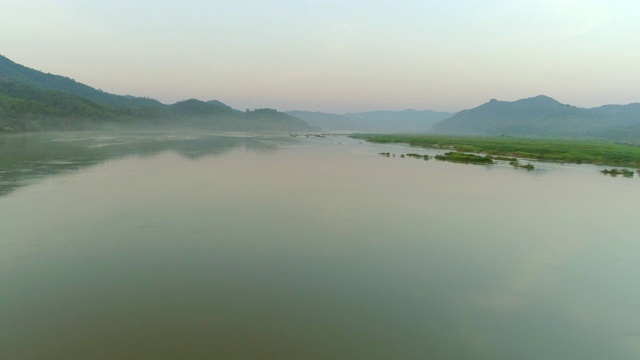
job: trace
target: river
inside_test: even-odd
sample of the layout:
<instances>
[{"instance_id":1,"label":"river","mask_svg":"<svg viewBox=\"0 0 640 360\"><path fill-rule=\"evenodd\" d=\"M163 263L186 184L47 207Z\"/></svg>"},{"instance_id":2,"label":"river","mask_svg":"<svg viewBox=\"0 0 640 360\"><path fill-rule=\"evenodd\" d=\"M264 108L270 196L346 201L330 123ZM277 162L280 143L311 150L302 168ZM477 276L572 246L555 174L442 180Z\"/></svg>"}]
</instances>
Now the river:
<instances>
[{"instance_id":1,"label":"river","mask_svg":"<svg viewBox=\"0 0 640 360\"><path fill-rule=\"evenodd\" d=\"M504 164L481 166L399 157L405 153L436 154L442 151L410 148L404 145L372 144L342 136L310 136L141 132L121 133L83 132L0 136L0 359L250 359L640 359L640 288L637 283L640 266L639 219L640 179L604 176L597 166L537 163L531 172ZM389 152L398 156L383 157L379 152Z\"/></svg>"}]
</instances>

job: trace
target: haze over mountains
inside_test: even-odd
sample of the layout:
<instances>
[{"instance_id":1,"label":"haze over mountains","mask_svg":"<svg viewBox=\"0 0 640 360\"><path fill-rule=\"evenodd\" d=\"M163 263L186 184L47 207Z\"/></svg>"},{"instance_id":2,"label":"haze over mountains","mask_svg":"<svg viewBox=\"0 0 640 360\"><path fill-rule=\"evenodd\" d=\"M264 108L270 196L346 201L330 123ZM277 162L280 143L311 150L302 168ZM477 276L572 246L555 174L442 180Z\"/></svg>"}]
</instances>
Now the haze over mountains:
<instances>
[{"instance_id":1,"label":"haze over mountains","mask_svg":"<svg viewBox=\"0 0 640 360\"><path fill-rule=\"evenodd\" d=\"M425 110L420 111L411 109L400 111L374 111L354 113L338 114L325 113L321 112L297 111L289 111L286 113L299 118L314 126L318 127L326 131L346 131L369 132L391 133L395 132L412 133L426 133L436 123L452 116L454 113Z\"/></svg>"},{"instance_id":2,"label":"haze over mountains","mask_svg":"<svg viewBox=\"0 0 640 360\"><path fill-rule=\"evenodd\" d=\"M303 121L281 112L271 109L257 109L253 111L238 111L216 100L206 102L193 99L183 101L170 105L165 105L154 99L110 94L75 81L66 77L40 72L15 63L0 54L0 132L12 132L46 130L69 130L119 126L138 127L159 126L168 127L185 126L219 130L242 131L246 130L287 131L311 131L316 130Z\"/></svg>"},{"instance_id":3,"label":"haze over mountains","mask_svg":"<svg viewBox=\"0 0 640 360\"><path fill-rule=\"evenodd\" d=\"M455 113L439 112L428 110L379 111L339 114L304 111L281 112L271 109L259 109L251 111L239 111L217 100L205 101L190 99L167 105L154 99L110 94L63 76L48 74L19 65L0 55L0 132L89 129L124 125L130 127L176 127L185 126L224 131L345 131L364 132L427 133L457 135L602 138L636 142L640 141L640 103L624 105L608 105L587 109L564 104L544 95L510 102L493 100L474 108Z\"/></svg>"},{"instance_id":4,"label":"haze over mountains","mask_svg":"<svg viewBox=\"0 0 640 360\"><path fill-rule=\"evenodd\" d=\"M595 108L586 109L560 103L549 97L541 95L534 97L511 102L499 101L494 99L482 105L472 109L461 111L452 117L434 125L431 130L432 133L441 134L470 135L502 135L548 137L602 137L626 139L638 139L640 120L640 104L636 103L625 105L607 105Z\"/></svg>"}]
</instances>

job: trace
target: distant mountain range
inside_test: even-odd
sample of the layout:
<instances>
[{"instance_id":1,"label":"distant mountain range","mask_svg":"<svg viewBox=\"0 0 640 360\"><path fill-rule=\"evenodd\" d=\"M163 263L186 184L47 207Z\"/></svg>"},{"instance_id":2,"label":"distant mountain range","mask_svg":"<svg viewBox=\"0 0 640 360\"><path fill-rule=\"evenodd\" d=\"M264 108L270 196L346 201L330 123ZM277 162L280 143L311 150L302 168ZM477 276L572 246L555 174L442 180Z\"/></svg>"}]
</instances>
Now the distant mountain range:
<instances>
[{"instance_id":1,"label":"distant mountain range","mask_svg":"<svg viewBox=\"0 0 640 360\"><path fill-rule=\"evenodd\" d=\"M400 111L376 111L352 113L340 114L335 114L319 112L299 111L288 111L287 114L294 116L303 120L312 125L320 128L326 131L345 131L391 133L395 132L410 133L425 133L436 123L450 117L455 113L441 112L426 110L419 111L417 110L409 109Z\"/></svg>"},{"instance_id":2,"label":"distant mountain range","mask_svg":"<svg viewBox=\"0 0 640 360\"><path fill-rule=\"evenodd\" d=\"M239 111L217 100L203 101L192 99L166 105L154 99L110 94L63 76L44 73L18 64L0 55L0 132L91 129L117 126L140 127L194 127L214 130L251 131L255 130L300 132L321 130L326 131L424 133L459 135L604 138L640 143L640 103L624 105L609 105L593 108L581 108L564 104L543 95L511 102L492 100L477 107L456 113L438 112L428 110L378 111L338 114L303 111L280 112L272 109L259 109L252 111Z\"/></svg>"},{"instance_id":3,"label":"distant mountain range","mask_svg":"<svg viewBox=\"0 0 640 360\"><path fill-rule=\"evenodd\" d=\"M640 104L636 103L625 105L607 105L589 109L563 104L549 97L541 95L534 97L511 102L499 101L494 99L478 107L462 111L436 124L429 131L436 134L465 135L497 135L551 137L575 137L608 138L623 140L640 140Z\"/></svg>"},{"instance_id":4,"label":"distant mountain range","mask_svg":"<svg viewBox=\"0 0 640 360\"><path fill-rule=\"evenodd\" d=\"M310 131L317 130L302 120L272 109L260 109L245 112L234 109L218 101L185 100L171 105L165 105L154 99L110 94L63 76L44 73L18 64L0 55L0 132L12 132L46 130L70 130L117 126L140 127L154 126L175 127L187 126L218 130L243 131Z\"/></svg>"}]
</instances>

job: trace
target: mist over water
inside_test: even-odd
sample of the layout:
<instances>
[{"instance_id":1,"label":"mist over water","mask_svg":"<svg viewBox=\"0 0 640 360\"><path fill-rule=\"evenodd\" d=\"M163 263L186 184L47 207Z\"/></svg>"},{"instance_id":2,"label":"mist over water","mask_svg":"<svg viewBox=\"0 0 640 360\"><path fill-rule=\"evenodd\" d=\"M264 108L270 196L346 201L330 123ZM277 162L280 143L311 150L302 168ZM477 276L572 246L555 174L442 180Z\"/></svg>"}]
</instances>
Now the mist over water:
<instances>
[{"instance_id":1,"label":"mist over water","mask_svg":"<svg viewBox=\"0 0 640 360\"><path fill-rule=\"evenodd\" d=\"M339 136L326 138L244 134L140 133L84 133L24 135L0 139L0 353L10 359L300 358L365 359L636 359L640 354L640 290L634 284L640 268L640 245L636 242L637 206L640 200L640 179L601 176L595 166L540 164L531 173L504 165L488 167L378 156L378 152L435 154L435 150L412 149L402 145L375 145Z\"/></svg>"}]
</instances>

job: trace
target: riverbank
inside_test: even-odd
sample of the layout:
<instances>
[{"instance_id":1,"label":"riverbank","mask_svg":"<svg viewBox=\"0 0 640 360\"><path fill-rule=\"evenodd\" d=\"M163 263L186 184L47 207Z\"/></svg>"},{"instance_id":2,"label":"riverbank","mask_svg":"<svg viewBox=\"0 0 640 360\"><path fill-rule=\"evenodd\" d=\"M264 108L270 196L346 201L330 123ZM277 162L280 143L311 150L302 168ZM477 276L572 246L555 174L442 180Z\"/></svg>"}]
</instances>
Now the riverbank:
<instances>
[{"instance_id":1,"label":"riverbank","mask_svg":"<svg viewBox=\"0 0 640 360\"><path fill-rule=\"evenodd\" d=\"M581 140L553 139L540 139L501 137L460 137L429 135L358 134L352 134L352 138L361 139L375 143L405 143L412 146L427 148L439 148L461 152L478 153L496 156L503 156L523 158L535 160L565 163L608 165L640 168L640 146L629 144Z\"/></svg>"}]
</instances>

